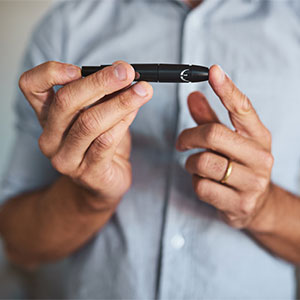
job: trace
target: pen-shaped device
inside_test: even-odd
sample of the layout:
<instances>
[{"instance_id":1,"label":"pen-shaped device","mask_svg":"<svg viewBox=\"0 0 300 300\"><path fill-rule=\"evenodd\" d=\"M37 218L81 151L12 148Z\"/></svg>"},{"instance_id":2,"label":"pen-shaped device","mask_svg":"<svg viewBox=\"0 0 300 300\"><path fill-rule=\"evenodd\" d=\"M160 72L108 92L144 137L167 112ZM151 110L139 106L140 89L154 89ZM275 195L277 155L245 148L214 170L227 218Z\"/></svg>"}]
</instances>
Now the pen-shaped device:
<instances>
[{"instance_id":1,"label":"pen-shaped device","mask_svg":"<svg viewBox=\"0 0 300 300\"><path fill-rule=\"evenodd\" d=\"M135 81L161 82L170 83L180 83L199 82L208 80L208 76L209 70L207 67L195 65L177 64L132 64L132 66L135 70L136 74ZM102 65L100 66L82 66L82 76L85 77L90 75L110 65Z\"/></svg>"}]
</instances>

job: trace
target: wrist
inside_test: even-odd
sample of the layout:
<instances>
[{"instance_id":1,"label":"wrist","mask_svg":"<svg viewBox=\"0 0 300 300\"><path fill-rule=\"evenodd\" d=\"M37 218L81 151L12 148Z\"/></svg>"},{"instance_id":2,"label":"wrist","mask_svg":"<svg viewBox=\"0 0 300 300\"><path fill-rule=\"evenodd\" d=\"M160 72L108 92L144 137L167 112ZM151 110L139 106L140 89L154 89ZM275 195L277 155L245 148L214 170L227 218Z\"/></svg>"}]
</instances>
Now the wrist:
<instances>
[{"instance_id":1,"label":"wrist","mask_svg":"<svg viewBox=\"0 0 300 300\"><path fill-rule=\"evenodd\" d=\"M276 221L275 223L276 215L276 196L275 198L276 191L276 187L274 184L270 183L269 189L261 207L257 213L245 229L253 233L260 234L271 234L274 233Z\"/></svg>"},{"instance_id":2,"label":"wrist","mask_svg":"<svg viewBox=\"0 0 300 300\"><path fill-rule=\"evenodd\" d=\"M73 179L66 176L62 176L61 180L63 181L63 185L71 190L72 196L77 205L77 206L81 213L91 213L95 212L115 210L116 206L120 203L121 198L111 198L101 195L95 191L84 186L74 181Z\"/></svg>"},{"instance_id":3,"label":"wrist","mask_svg":"<svg viewBox=\"0 0 300 300\"><path fill-rule=\"evenodd\" d=\"M115 210L121 199L121 197L119 198L112 198L106 197L88 189L84 187L79 186L80 191L79 189L77 200L78 198L78 202L82 209L86 210L88 212L95 212L104 211Z\"/></svg>"}]
</instances>

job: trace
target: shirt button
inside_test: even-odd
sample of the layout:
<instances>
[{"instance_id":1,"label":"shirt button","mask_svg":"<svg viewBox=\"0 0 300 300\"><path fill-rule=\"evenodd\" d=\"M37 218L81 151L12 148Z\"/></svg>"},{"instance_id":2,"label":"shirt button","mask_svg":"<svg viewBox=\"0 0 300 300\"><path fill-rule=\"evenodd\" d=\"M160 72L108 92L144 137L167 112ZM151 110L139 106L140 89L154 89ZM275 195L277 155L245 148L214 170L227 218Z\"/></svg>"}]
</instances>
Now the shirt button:
<instances>
[{"instance_id":1,"label":"shirt button","mask_svg":"<svg viewBox=\"0 0 300 300\"><path fill-rule=\"evenodd\" d=\"M185 240L183 236L179 234L177 234L173 236L171 240L171 244L174 249L180 249L184 246L185 242Z\"/></svg>"}]
</instances>

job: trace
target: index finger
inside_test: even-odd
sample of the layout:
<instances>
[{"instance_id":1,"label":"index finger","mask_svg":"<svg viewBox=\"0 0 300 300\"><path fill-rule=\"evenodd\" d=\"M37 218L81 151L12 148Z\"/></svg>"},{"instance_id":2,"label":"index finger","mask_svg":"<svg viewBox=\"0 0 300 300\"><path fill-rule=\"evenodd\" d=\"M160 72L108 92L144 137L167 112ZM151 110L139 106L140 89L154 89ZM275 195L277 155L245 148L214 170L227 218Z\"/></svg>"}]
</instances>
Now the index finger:
<instances>
[{"instance_id":1,"label":"index finger","mask_svg":"<svg viewBox=\"0 0 300 300\"><path fill-rule=\"evenodd\" d=\"M41 116L44 106L49 104L49 103L53 98L54 94L53 87L56 85L64 85L73 81L81 77L81 73L80 68L74 65L67 64L53 61L49 61L27 71L22 74L19 80L19 86L24 95L31 105L35 111L41 122Z\"/></svg>"},{"instance_id":2,"label":"index finger","mask_svg":"<svg viewBox=\"0 0 300 300\"><path fill-rule=\"evenodd\" d=\"M270 149L270 140L268 137L269 133L268 131L261 121L251 103L248 97L239 90L228 76L224 72L218 65L215 65L210 68L209 75L209 80L210 84L214 91L228 111L233 125L236 128L237 132L247 137L252 138L258 142L263 146Z\"/></svg>"}]
</instances>

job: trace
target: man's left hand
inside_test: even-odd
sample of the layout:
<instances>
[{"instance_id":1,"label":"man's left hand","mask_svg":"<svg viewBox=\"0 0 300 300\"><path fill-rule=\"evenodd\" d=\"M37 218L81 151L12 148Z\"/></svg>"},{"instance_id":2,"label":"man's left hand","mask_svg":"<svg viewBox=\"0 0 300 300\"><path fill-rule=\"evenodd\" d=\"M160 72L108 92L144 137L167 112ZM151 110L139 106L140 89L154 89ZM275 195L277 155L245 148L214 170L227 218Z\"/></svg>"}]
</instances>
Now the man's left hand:
<instances>
[{"instance_id":1,"label":"man's left hand","mask_svg":"<svg viewBox=\"0 0 300 300\"><path fill-rule=\"evenodd\" d=\"M225 221L233 227L257 230L263 224L262 219L266 219L266 208L272 197L272 184L270 180L273 163L273 157L271 153L271 135L267 128L263 125L249 99L238 89L227 75L217 65L210 67L209 80L211 86L229 113L235 132L219 122L215 112L211 109L205 96L199 92L192 93L187 100L191 114L198 126L183 131L178 138L176 148L181 151L197 148L204 148L208 150L192 155L187 159L186 166L187 171L193 175L193 184L195 192L200 199L216 207ZM225 182L221 182L228 170L229 162L232 167L230 175Z\"/></svg>"}]
</instances>

